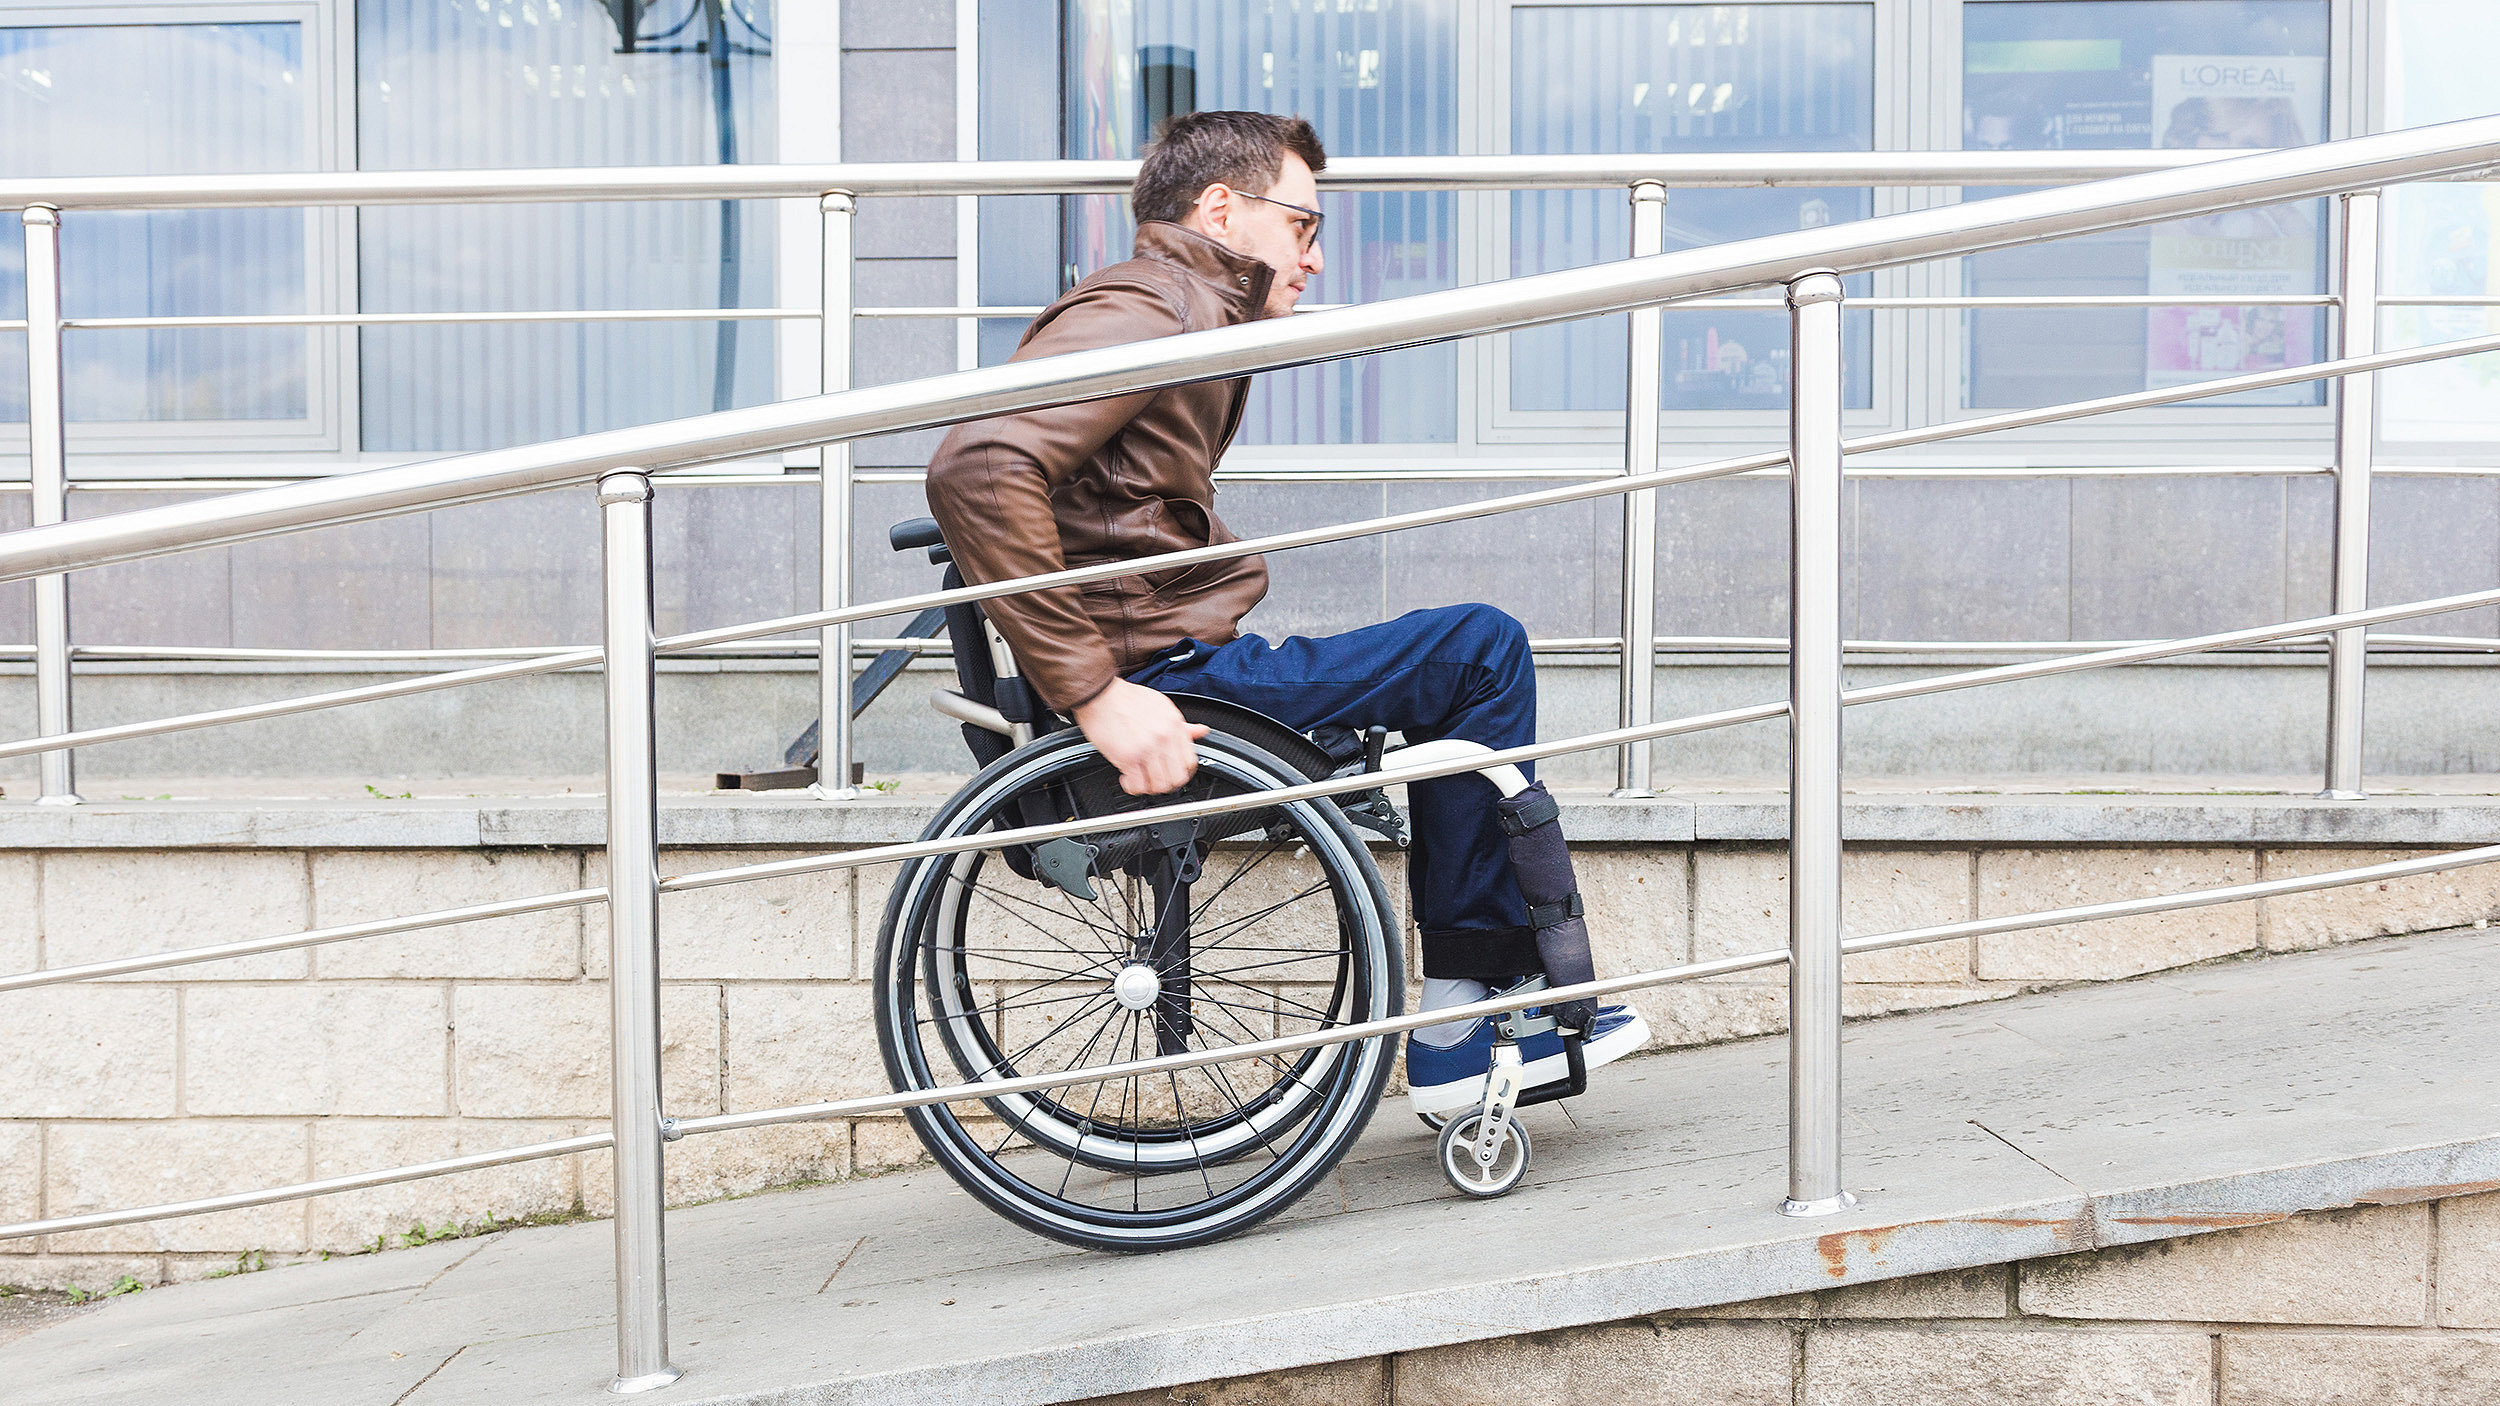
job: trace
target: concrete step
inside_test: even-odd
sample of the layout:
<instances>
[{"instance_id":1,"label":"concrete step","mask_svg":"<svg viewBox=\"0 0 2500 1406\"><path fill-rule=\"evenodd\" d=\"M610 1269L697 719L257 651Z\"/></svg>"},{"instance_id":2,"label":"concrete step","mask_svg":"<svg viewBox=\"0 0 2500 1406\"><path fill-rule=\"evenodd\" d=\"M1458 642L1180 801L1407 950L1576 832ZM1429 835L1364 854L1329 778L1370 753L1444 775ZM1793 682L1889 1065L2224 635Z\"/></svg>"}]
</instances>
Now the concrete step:
<instances>
[{"instance_id":1,"label":"concrete step","mask_svg":"<svg viewBox=\"0 0 2500 1406\"><path fill-rule=\"evenodd\" d=\"M2500 1188L2500 1132L2486 1091L2500 1056L2487 1034L2500 1004L2500 943L2470 931L2367 942L1853 1025L1847 1041L1848 1181L1863 1203L1846 1215L1800 1222L1775 1213L1784 1182L1784 1043L1756 1039L1614 1065L1583 1100L1530 1110L1539 1160L1522 1189L1495 1203L1458 1200L1430 1164L1428 1134L1392 1104L1332 1180L1270 1226L1213 1247L1144 1258L1081 1253L1013 1230L929 1171L716 1203L670 1216L672 1331L685 1379L652 1400L680 1403L1038 1403L1231 1377L2258 1224L2318 1209L2425 1201ZM614 1363L608 1227L588 1224L524 1231L138 1294L0 1347L0 1378L23 1405L155 1398L197 1403L597 1402Z\"/></svg>"}]
</instances>

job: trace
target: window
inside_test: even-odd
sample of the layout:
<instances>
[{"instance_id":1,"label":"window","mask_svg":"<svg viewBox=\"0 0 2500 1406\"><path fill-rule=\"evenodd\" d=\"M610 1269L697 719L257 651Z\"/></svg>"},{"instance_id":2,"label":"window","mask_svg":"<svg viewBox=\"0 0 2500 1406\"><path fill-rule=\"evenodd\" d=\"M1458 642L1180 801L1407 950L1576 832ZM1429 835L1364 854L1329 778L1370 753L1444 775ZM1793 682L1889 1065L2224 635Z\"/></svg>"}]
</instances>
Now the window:
<instances>
[{"instance_id":1,"label":"window","mask_svg":"<svg viewBox=\"0 0 2500 1406\"><path fill-rule=\"evenodd\" d=\"M2389 17L2389 89L2386 126L2407 127L2489 114L2496 109L2492 77L2500 46L2486 0L2396 0ZM2389 295L2486 297L2500 293L2500 267L2495 267L2493 230L2500 227L2500 184L2439 183L2396 188L2388 194L2382 229L2383 287ZM2451 442L2463 449L2500 438L2500 354L2435 362L2380 374L2381 433L2390 442ZM2500 309L2485 307L2394 307L2383 312L2383 345L2391 348L2489 335L2500 328Z\"/></svg>"},{"instance_id":2,"label":"window","mask_svg":"<svg viewBox=\"0 0 2500 1406\"><path fill-rule=\"evenodd\" d=\"M0 11L0 176L180 174L302 171L315 165L317 67L308 67L307 24L298 22L9 24ZM302 313L309 297L308 216L298 209L221 210L74 214L65 223L62 243L64 312L72 318ZM317 395L312 334L296 327L213 329L71 329L64 334L66 412L72 422L128 425L174 421L305 422ZM0 341L0 420L23 423L27 415L24 341L13 333ZM24 317L23 248L13 228L0 242L0 318Z\"/></svg>"},{"instance_id":3,"label":"window","mask_svg":"<svg viewBox=\"0 0 2500 1406\"><path fill-rule=\"evenodd\" d=\"M1030 5L984 4L982 156L1136 157L1157 120L1177 112L1238 107L1310 117L1332 157L1448 154L1456 151L1456 23L1461 0L1361 0L1357 3L1244 6L1224 0L1065 0L1054 35L1043 33ZM1446 344L1313 366L1257 378L1238 441L1245 444L1448 442L1457 436L1456 351ZM1453 286L1456 245L1453 197L1439 193L1332 192L1322 195L1324 270L1305 295L1313 303L1370 302ZM982 299L1046 302L1077 279L1128 256L1134 232L1124 197L1075 197L1062 201L994 199L982 202ZM998 319L981 337L984 361L1005 360L1023 324ZM1058 152L1041 152L1031 117L1052 109L1062 123ZM1064 56L1056 76L1033 62L1045 39Z\"/></svg>"},{"instance_id":4,"label":"window","mask_svg":"<svg viewBox=\"0 0 2500 1406\"><path fill-rule=\"evenodd\" d=\"M630 46L600 4L360 0L358 58L358 164L368 170L763 162L774 160L770 0L700 0L624 7L640 21ZM774 389L772 324L756 321L371 327L362 333L364 445L373 450L467 450L523 443L770 401ZM398 312L771 306L774 231L769 202L674 202L378 207L362 212L359 233L360 284L367 312Z\"/></svg>"},{"instance_id":5,"label":"window","mask_svg":"<svg viewBox=\"0 0 2500 1406\"><path fill-rule=\"evenodd\" d=\"M1874 9L1866 4L1681 4L1523 7L1513 10L1513 152L1865 151L1874 147ZM1758 311L1670 311L1663 317L1662 404L1667 410L1780 410L1786 405L1790 333L1784 313ZM1625 403L1626 321L1616 316L1517 333L1510 338L1510 404L1517 411L1621 411ZM1674 190L1665 209L1667 251L1865 218L1873 209L1868 189ZM1624 191L1525 192L1511 198L1511 273L1529 274L1619 259L1629 251L1630 216ZM1848 315L1847 404L1868 405L1871 322L1863 312ZM1868 282L1853 276L1848 291L1864 295Z\"/></svg>"},{"instance_id":6,"label":"window","mask_svg":"<svg viewBox=\"0 0 2500 1406\"><path fill-rule=\"evenodd\" d=\"M2327 132L2327 0L1973 0L1963 6L1963 144L1970 150L2286 146L2323 140ZM2301 363L2317 358L2325 324L2323 312L2295 307L2204 305L2149 308L1976 310L1967 314L1962 404L1972 408L2023 407L2166 386ZM1973 295L2126 294L2216 298L2312 294L2324 291L2324 202L2304 202L2002 251L1965 260L1966 290ZM2312 405L2323 396L2317 383L2302 383L2203 403L2246 405ZM1973 198L2006 192L1974 188Z\"/></svg>"}]
</instances>

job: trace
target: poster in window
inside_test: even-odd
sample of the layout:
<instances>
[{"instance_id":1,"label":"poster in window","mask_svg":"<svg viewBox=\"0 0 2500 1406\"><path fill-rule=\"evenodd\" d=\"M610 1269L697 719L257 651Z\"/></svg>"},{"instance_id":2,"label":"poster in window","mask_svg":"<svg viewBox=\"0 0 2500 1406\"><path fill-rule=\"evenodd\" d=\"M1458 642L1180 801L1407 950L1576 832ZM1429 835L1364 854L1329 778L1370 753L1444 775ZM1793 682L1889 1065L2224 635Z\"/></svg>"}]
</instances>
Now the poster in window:
<instances>
[{"instance_id":1,"label":"poster in window","mask_svg":"<svg viewBox=\"0 0 2500 1406\"><path fill-rule=\"evenodd\" d=\"M2320 139L2307 125L2324 106L2325 60L2284 56L2158 55L2153 59L2152 114L2155 145L2167 148L2260 148L2297 146ZM2319 237L2312 205L2304 202L2222 213L2156 226L2150 239L2149 293L2205 299L2308 293L2318 265ZM2316 317L2301 307L2204 304L2153 308L2147 318L2146 387L2157 388L2268 370L2315 360ZM2240 404L2306 404L2311 388L2296 384L2232 397Z\"/></svg>"}]
</instances>

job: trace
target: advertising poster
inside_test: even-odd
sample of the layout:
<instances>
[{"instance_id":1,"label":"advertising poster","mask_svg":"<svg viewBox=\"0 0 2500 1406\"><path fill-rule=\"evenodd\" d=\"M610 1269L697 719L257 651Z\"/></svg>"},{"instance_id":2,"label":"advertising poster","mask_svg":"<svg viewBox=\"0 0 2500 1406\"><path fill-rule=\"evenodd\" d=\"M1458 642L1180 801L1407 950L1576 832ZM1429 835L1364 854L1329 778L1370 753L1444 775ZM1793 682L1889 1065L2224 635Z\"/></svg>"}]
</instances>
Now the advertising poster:
<instances>
[{"instance_id":1,"label":"advertising poster","mask_svg":"<svg viewBox=\"0 0 2500 1406\"><path fill-rule=\"evenodd\" d=\"M2324 108L2325 62L2321 58L2159 54L2152 62L2152 129L2157 147L2252 148L2296 146L2321 139L2307 124ZM2198 298L2289 295L2311 292L2318 268L2319 238L2313 205L2305 202L2205 216L2155 227L2151 234L2148 292ZM2314 361L2317 317L2306 307L2206 305L2153 308L2147 318L2146 385L2148 390ZM2306 404L2314 398L2309 386L2297 384L2228 398L2238 404Z\"/></svg>"}]
</instances>

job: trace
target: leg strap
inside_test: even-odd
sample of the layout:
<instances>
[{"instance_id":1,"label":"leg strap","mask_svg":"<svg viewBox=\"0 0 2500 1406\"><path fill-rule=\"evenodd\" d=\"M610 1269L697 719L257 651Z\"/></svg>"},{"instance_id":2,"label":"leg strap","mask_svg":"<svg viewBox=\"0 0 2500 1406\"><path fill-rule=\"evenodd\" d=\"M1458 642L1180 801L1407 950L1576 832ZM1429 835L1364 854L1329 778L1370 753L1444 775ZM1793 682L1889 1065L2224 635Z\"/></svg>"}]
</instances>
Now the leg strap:
<instances>
[{"instance_id":1,"label":"leg strap","mask_svg":"<svg viewBox=\"0 0 2500 1406\"><path fill-rule=\"evenodd\" d=\"M1427 978L1468 979L1500 985L1542 968L1533 928L1427 930L1422 933L1423 973Z\"/></svg>"},{"instance_id":2,"label":"leg strap","mask_svg":"<svg viewBox=\"0 0 2500 1406\"><path fill-rule=\"evenodd\" d=\"M1595 980L1593 956L1573 866L1558 820L1560 810L1541 782L1516 795L1496 802L1496 814L1509 837L1509 855L1522 897L1526 902L1540 962L1550 984L1560 986ZM1585 1031L1593 1024L1596 1002L1584 999L1557 1006L1552 1012L1562 1024Z\"/></svg>"}]
</instances>

